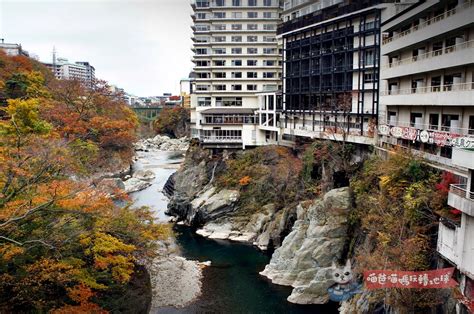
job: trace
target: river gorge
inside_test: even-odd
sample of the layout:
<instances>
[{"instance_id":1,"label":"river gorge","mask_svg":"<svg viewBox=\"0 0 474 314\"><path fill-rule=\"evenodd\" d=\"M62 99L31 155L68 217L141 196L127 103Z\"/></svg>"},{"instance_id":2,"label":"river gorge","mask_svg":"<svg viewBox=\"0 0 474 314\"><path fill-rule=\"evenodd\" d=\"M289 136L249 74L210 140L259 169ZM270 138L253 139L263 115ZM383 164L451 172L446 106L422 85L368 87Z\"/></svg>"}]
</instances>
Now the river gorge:
<instances>
[{"instance_id":1,"label":"river gorge","mask_svg":"<svg viewBox=\"0 0 474 314\"><path fill-rule=\"evenodd\" d=\"M182 225L174 225L178 255L190 260L204 262L210 261L210 266L202 267L201 294L190 303L176 307L170 306L154 307L152 302L151 313L199 313L204 312L225 313L337 313L337 304L323 305L300 305L291 303L286 300L292 291L291 287L273 284L270 280L259 274L269 264L271 257L271 252L262 252L252 245L225 240L208 239L195 233L195 228ZM168 199L162 191L167 180L178 168L183 161L184 151L169 151L151 150L137 152L137 160L133 167L133 171L146 170L151 170L156 177L150 181L150 186L142 190L131 194L136 206L150 206L161 221L169 221L171 217L164 214L168 204Z\"/></svg>"}]
</instances>

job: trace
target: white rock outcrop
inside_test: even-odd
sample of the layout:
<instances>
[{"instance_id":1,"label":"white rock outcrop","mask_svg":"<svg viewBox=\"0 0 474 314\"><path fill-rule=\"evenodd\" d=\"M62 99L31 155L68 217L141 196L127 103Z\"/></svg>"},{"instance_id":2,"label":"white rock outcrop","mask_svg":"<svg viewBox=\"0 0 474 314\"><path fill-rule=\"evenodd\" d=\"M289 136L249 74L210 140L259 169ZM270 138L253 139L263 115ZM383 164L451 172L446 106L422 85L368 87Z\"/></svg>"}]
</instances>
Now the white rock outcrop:
<instances>
[{"instance_id":1,"label":"white rock outcrop","mask_svg":"<svg viewBox=\"0 0 474 314\"><path fill-rule=\"evenodd\" d=\"M171 139L170 137L161 135L156 135L155 137L141 140L134 144L136 151L151 151L155 150L168 151L186 151L189 146L189 138L184 137L177 139Z\"/></svg>"},{"instance_id":2,"label":"white rock outcrop","mask_svg":"<svg viewBox=\"0 0 474 314\"><path fill-rule=\"evenodd\" d=\"M328 301L327 289L334 283L331 278L331 265L333 260L340 259L346 239L348 218L351 203L349 188L338 188L330 191L321 199L301 203L297 209L297 219L290 233L284 240L281 246L273 254L270 262L260 274L268 278L275 284L285 285L294 287L292 293L288 298L289 302L301 304L322 304Z\"/></svg>"}]
</instances>

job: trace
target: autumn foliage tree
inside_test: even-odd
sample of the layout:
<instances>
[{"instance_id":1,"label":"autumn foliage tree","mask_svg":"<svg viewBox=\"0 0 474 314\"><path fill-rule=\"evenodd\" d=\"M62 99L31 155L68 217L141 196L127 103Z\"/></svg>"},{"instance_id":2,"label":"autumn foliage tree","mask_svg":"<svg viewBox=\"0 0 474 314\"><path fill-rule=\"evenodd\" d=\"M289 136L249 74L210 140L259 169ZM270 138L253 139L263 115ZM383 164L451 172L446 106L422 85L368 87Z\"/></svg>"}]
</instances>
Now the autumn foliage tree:
<instances>
[{"instance_id":1,"label":"autumn foliage tree","mask_svg":"<svg viewBox=\"0 0 474 314\"><path fill-rule=\"evenodd\" d=\"M108 93L105 82L99 82L91 89L86 88L79 82L72 81L58 82L48 76L48 70L26 57L9 57L0 51L0 94L2 101L0 131L0 312L45 312L53 310L59 313L100 313L105 311L107 296L111 290L128 283L138 265L154 255L155 239L169 236L169 228L156 223L147 208L131 209L127 206L119 208L110 197L81 180L85 174L108 168L108 163L129 163L137 118L121 101Z\"/></svg>"},{"instance_id":2,"label":"autumn foliage tree","mask_svg":"<svg viewBox=\"0 0 474 314\"><path fill-rule=\"evenodd\" d=\"M172 108L164 108L154 122L154 127L155 131L159 134L165 134L174 137L181 137L187 134L187 123L189 119L189 110L186 108L177 106Z\"/></svg>"},{"instance_id":3,"label":"autumn foliage tree","mask_svg":"<svg viewBox=\"0 0 474 314\"><path fill-rule=\"evenodd\" d=\"M356 206L352 215L352 222L360 232L355 235L353 245L357 242L356 248L354 253L358 271L378 269L420 271L435 268L436 244L439 217L435 211L437 204L436 196L438 192L436 186L442 179L439 171L433 169L417 158L404 152L391 153L388 159L384 160L374 157L366 162L363 169L351 180L351 185L355 198ZM430 289L384 289L371 292L369 297L372 307L382 303L400 313L426 312L443 302L446 291Z\"/></svg>"}]
</instances>

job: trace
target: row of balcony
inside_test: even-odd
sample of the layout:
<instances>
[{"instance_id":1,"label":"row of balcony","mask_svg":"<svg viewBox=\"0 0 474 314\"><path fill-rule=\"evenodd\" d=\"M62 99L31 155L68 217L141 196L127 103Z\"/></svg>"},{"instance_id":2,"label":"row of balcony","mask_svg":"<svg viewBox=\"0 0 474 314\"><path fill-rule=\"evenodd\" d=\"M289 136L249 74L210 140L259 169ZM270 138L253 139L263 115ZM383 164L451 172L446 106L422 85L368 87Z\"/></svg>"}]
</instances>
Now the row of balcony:
<instances>
[{"instance_id":1,"label":"row of balcony","mask_svg":"<svg viewBox=\"0 0 474 314\"><path fill-rule=\"evenodd\" d=\"M444 125L445 124L438 125L422 123L407 121L399 121L395 118L390 120L380 120L379 123L380 125L384 125L392 126L413 128L421 130L425 130L429 131L438 132L440 131L453 134L464 136L470 136L474 135L474 129L462 128L458 126L450 125L452 124Z\"/></svg>"},{"instance_id":2,"label":"row of balcony","mask_svg":"<svg viewBox=\"0 0 474 314\"><path fill-rule=\"evenodd\" d=\"M472 91L474 88L474 82L470 83L450 84L431 86L422 86L405 89L393 88L387 91L383 91L379 94L382 96L401 95L416 94L437 93L444 92L467 91Z\"/></svg>"},{"instance_id":3,"label":"row of balcony","mask_svg":"<svg viewBox=\"0 0 474 314\"><path fill-rule=\"evenodd\" d=\"M469 8L474 5L474 1L467 1L467 2L457 7L447 11L443 13L416 25L402 32L400 32L390 37L386 38L382 41L382 45L387 44L397 39L407 36L407 35L427 27L433 24L443 20L448 17L452 17L458 13Z\"/></svg>"},{"instance_id":4,"label":"row of balcony","mask_svg":"<svg viewBox=\"0 0 474 314\"><path fill-rule=\"evenodd\" d=\"M206 125L210 125L214 124L225 125L258 124L259 122L258 116L244 115L228 115L224 114L220 115L207 115L203 114L203 119L201 120L201 124Z\"/></svg>"},{"instance_id":5,"label":"row of balcony","mask_svg":"<svg viewBox=\"0 0 474 314\"><path fill-rule=\"evenodd\" d=\"M407 47L416 45L429 39L452 31L461 29L471 24L474 13L474 1L470 0L467 0L467 2L455 8L428 20L421 22L407 30L403 31L383 40L381 48L383 56L384 55L403 49Z\"/></svg>"},{"instance_id":6,"label":"row of balcony","mask_svg":"<svg viewBox=\"0 0 474 314\"><path fill-rule=\"evenodd\" d=\"M411 57L400 60L394 61L383 66L383 68L392 68L404 65L410 65L417 62L425 60L434 58L440 56L444 54L450 54L464 49L473 48L474 46L474 40L470 40L456 45L446 47L443 49L436 50L428 52Z\"/></svg>"},{"instance_id":7,"label":"row of balcony","mask_svg":"<svg viewBox=\"0 0 474 314\"><path fill-rule=\"evenodd\" d=\"M259 1L237 0L227 0L227 2L223 0L221 1L201 1L191 0L191 5L194 9L221 8L280 8L279 0L268 0L262 1L259 5Z\"/></svg>"}]
</instances>

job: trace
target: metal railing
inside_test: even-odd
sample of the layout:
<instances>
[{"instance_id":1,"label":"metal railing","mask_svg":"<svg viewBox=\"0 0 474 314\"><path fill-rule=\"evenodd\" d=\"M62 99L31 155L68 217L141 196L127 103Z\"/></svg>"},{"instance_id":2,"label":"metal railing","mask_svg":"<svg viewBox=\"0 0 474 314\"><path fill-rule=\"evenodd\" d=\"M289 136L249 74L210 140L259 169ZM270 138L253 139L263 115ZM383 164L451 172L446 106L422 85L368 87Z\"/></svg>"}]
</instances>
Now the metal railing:
<instances>
[{"instance_id":1,"label":"metal railing","mask_svg":"<svg viewBox=\"0 0 474 314\"><path fill-rule=\"evenodd\" d=\"M392 42L392 41L405 36L411 33L426 27L430 25L445 19L446 18L456 14L468 8L474 4L474 1L468 0L467 2L460 6L447 11L441 14L436 16L410 28L391 37L385 38L382 42L383 45Z\"/></svg>"},{"instance_id":2,"label":"metal railing","mask_svg":"<svg viewBox=\"0 0 474 314\"><path fill-rule=\"evenodd\" d=\"M416 128L422 130L433 131L437 132L441 131L451 133L463 135L474 135L474 129L456 127L444 126L439 127L438 125L427 124L421 123L414 123L407 121L397 121L393 124L391 121L383 120L379 120L379 126L384 124L392 126L405 127L409 127Z\"/></svg>"},{"instance_id":3,"label":"metal railing","mask_svg":"<svg viewBox=\"0 0 474 314\"><path fill-rule=\"evenodd\" d=\"M468 191L467 189L467 185L465 184L451 184L450 187L450 193L451 193L455 194L464 198L470 199L470 200L474 201L474 192Z\"/></svg>"},{"instance_id":4,"label":"metal railing","mask_svg":"<svg viewBox=\"0 0 474 314\"><path fill-rule=\"evenodd\" d=\"M465 49L474 47L474 39L469 41L465 42L455 45L447 47L443 49L436 50L421 54L420 55L407 58L394 62L384 65L384 68L391 68L396 67L402 65L411 64L420 61L433 58L445 54L453 53L453 52Z\"/></svg>"},{"instance_id":5,"label":"metal railing","mask_svg":"<svg viewBox=\"0 0 474 314\"><path fill-rule=\"evenodd\" d=\"M242 137L240 136L201 136L200 139L202 142L207 143L216 143L214 142L223 143L238 143L242 141Z\"/></svg>"},{"instance_id":6,"label":"metal railing","mask_svg":"<svg viewBox=\"0 0 474 314\"><path fill-rule=\"evenodd\" d=\"M450 84L432 86L428 86L413 88L382 91L380 93L381 96L396 95L418 94L438 92L462 91L473 90L474 83L470 82L472 83Z\"/></svg>"}]
</instances>

